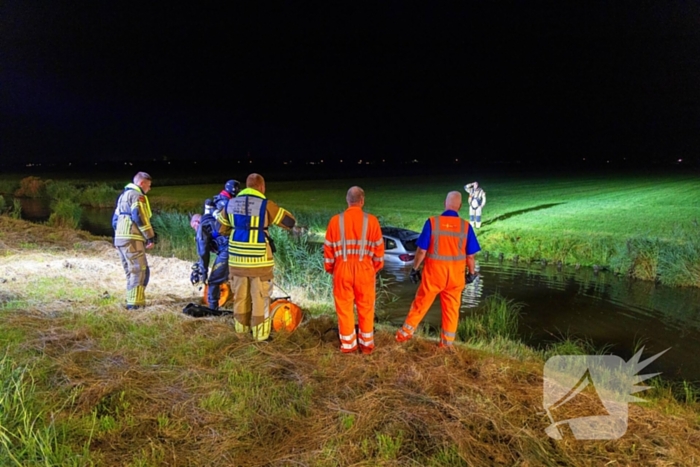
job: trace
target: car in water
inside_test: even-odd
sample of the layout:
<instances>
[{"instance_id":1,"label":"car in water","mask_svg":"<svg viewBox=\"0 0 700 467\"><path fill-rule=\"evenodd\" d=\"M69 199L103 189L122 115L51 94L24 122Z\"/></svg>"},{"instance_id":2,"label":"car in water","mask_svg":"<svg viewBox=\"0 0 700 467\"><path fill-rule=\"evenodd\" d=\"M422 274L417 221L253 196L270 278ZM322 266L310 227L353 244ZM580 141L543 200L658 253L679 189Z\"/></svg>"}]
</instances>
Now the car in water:
<instances>
[{"instance_id":1,"label":"car in water","mask_svg":"<svg viewBox=\"0 0 700 467\"><path fill-rule=\"evenodd\" d=\"M407 229L394 227L381 227L384 243L385 252L384 261L386 266L412 266L417 247L416 242L420 233Z\"/></svg>"}]
</instances>

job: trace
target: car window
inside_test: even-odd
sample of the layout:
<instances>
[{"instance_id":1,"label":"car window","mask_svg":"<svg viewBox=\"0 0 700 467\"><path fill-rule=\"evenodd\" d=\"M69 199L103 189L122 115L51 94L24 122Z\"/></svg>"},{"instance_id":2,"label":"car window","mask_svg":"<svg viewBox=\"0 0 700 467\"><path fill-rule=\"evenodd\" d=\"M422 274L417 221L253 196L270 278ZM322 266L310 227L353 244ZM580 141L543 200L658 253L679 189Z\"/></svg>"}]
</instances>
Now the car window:
<instances>
[{"instance_id":1,"label":"car window","mask_svg":"<svg viewBox=\"0 0 700 467\"><path fill-rule=\"evenodd\" d=\"M416 246L417 238L412 238L414 239L406 239L402 241L403 244L406 250L407 251L412 252L417 250L417 244Z\"/></svg>"},{"instance_id":2,"label":"car window","mask_svg":"<svg viewBox=\"0 0 700 467\"><path fill-rule=\"evenodd\" d=\"M395 247L397 246L395 241L391 239L385 237L384 239L385 245L385 250L389 250L397 248Z\"/></svg>"}]
</instances>

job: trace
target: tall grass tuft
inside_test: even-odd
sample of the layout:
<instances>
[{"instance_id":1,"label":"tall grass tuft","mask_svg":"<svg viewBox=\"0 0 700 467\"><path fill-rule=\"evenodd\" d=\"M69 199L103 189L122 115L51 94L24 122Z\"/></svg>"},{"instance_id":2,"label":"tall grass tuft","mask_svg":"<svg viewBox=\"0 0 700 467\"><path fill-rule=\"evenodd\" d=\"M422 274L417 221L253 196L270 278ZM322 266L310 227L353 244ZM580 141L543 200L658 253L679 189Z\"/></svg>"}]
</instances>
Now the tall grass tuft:
<instances>
[{"instance_id":1,"label":"tall grass tuft","mask_svg":"<svg viewBox=\"0 0 700 467\"><path fill-rule=\"evenodd\" d=\"M157 236L157 241L152 253L163 256L195 261L197 259L196 248L194 241L195 231L191 228L190 223L189 216L181 213L169 211L154 214L151 220L152 225Z\"/></svg>"},{"instance_id":2,"label":"tall grass tuft","mask_svg":"<svg viewBox=\"0 0 700 467\"><path fill-rule=\"evenodd\" d=\"M66 199L62 199L52 203L52 211L47 224L51 226L78 229L80 226L80 221L82 213L82 209L78 203L74 201Z\"/></svg>"},{"instance_id":3,"label":"tall grass tuft","mask_svg":"<svg viewBox=\"0 0 700 467\"><path fill-rule=\"evenodd\" d=\"M325 272L323 255L321 244L312 242L309 233L304 233L298 236L293 235L281 229L271 227L270 234L276 246L275 260L276 270L276 280L283 288L287 286L305 287L308 299L332 301L332 277Z\"/></svg>"},{"instance_id":4,"label":"tall grass tuft","mask_svg":"<svg viewBox=\"0 0 700 467\"><path fill-rule=\"evenodd\" d=\"M510 339L516 338L517 334L519 317L523 304L505 298L497 294L485 299L472 313L472 315L461 321L458 326L457 333L458 337L463 341L467 341L490 340L499 337Z\"/></svg>"},{"instance_id":5,"label":"tall grass tuft","mask_svg":"<svg viewBox=\"0 0 700 467\"><path fill-rule=\"evenodd\" d=\"M91 464L89 453L89 441L84 444L80 454L73 452L66 440L66 433L56 428L52 419L46 416L38 407L35 383L28 368L14 365L6 353L0 360L0 447L0 465L6 466L45 465L78 466Z\"/></svg>"},{"instance_id":6,"label":"tall grass tuft","mask_svg":"<svg viewBox=\"0 0 700 467\"><path fill-rule=\"evenodd\" d=\"M100 207L105 208L114 206L116 200L119 195L120 191L105 183L96 184L90 185L83 190L80 196L80 203L83 205L88 205L94 207Z\"/></svg>"}]
</instances>

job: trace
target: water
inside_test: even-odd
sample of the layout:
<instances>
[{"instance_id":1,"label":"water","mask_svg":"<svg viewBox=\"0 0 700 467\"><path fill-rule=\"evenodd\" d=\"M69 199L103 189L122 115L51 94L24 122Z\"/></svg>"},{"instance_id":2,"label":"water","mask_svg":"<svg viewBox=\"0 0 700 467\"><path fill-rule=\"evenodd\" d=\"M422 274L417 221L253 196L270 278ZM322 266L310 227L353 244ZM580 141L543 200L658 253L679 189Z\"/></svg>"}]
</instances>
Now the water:
<instances>
[{"instance_id":1,"label":"water","mask_svg":"<svg viewBox=\"0 0 700 467\"><path fill-rule=\"evenodd\" d=\"M480 260L480 279L465 289L460 313L464 315L486 297L496 293L525 305L520 319L519 336L526 344L541 348L566 336L590 339L598 349L609 345L608 351L629 360L636 345L640 343L645 346L643 357L650 356L665 349L671 349L648 368L652 371L661 371L666 378L700 381L700 288L671 288L644 281L633 280L602 271L596 275L591 268L582 268L577 271L572 267L543 266ZM395 298L384 306L392 323L400 326L408 311L417 287L408 280L409 269L384 270L383 276L389 283L389 291ZM437 298L423 321L436 329L440 324L440 306Z\"/></svg>"},{"instance_id":2,"label":"water","mask_svg":"<svg viewBox=\"0 0 700 467\"><path fill-rule=\"evenodd\" d=\"M112 208L97 208L82 206L81 224L80 228L96 235L113 237L113 231L111 225L111 221L113 210ZM22 218L34 222L44 222L48 220L50 215L50 209L48 200L27 198L20 198L22 209ZM12 204L12 198L8 202Z\"/></svg>"}]
</instances>

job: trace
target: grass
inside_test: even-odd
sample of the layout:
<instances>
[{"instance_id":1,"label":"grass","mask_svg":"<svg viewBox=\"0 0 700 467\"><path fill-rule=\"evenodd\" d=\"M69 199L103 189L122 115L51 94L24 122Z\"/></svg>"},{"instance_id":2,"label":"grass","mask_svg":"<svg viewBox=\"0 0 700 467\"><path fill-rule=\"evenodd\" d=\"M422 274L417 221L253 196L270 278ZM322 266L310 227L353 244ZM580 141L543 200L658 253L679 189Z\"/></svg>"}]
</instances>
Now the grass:
<instances>
[{"instance_id":1,"label":"grass","mask_svg":"<svg viewBox=\"0 0 700 467\"><path fill-rule=\"evenodd\" d=\"M151 256L152 275L146 312L127 313L113 297L123 295L123 276L111 246L79 239L81 234L0 218L0 230L10 252L0 258L0 267L12 264L18 278L3 285L0 303L15 305L1 308L0 348L5 349L0 372L6 404L0 411L0 426L6 429L2 465L186 466L191 465L302 465L325 466L364 465L600 465L697 464L700 458L697 391L693 385L671 390L659 383L647 404L631 404L628 434L618 440L587 443L549 440L543 432L550 422L541 410L544 354L507 337L517 316L518 305L498 296L474 314L495 317L481 320L490 328L477 328L482 338L456 343L454 352L439 351L434 340L417 337L403 345L393 340L394 328L379 323L375 336L377 348L373 356L341 355L329 312L306 320L296 332L275 334L271 342L254 342L251 336L236 334L229 318L192 319L180 313L182 303L188 301L188 263L179 259ZM306 240L290 238L291 248L312 247ZM29 240L40 248L21 251L18 243Z\"/></svg>"},{"instance_id":2,"label":"grass","mask_svg":"<svg viewBox=\"0 0 700 467\"><path fill-rule=\"evenodd\" d=\"M601 176L502 178L484 176L480 181L488 196L483 225L477 233L482 249L496 255L503 254L506 259L516 256L525 261L542 260L588 266L599 265L636 278L659 281L671 286L700 286L700 221L696 207L700 202L696 178L692 176ZM301 183L297 181L267 183L269 197L299 216L301 225L308 223L311 233L322 237L328 218L345 208L345 194L348 187L358 184L366 191L366 210L378 216L383 224L420 230L426 218L441 212L446 192L463 188L465 177L437 176L419 178L404 177L314 181ZM154 187L151 193L155 206L162 200L170 205L186 205L198 209L198 202L219 190L217 185ZM469 215L464 208L461 215Z\"/></svg>"}]
</instances>

